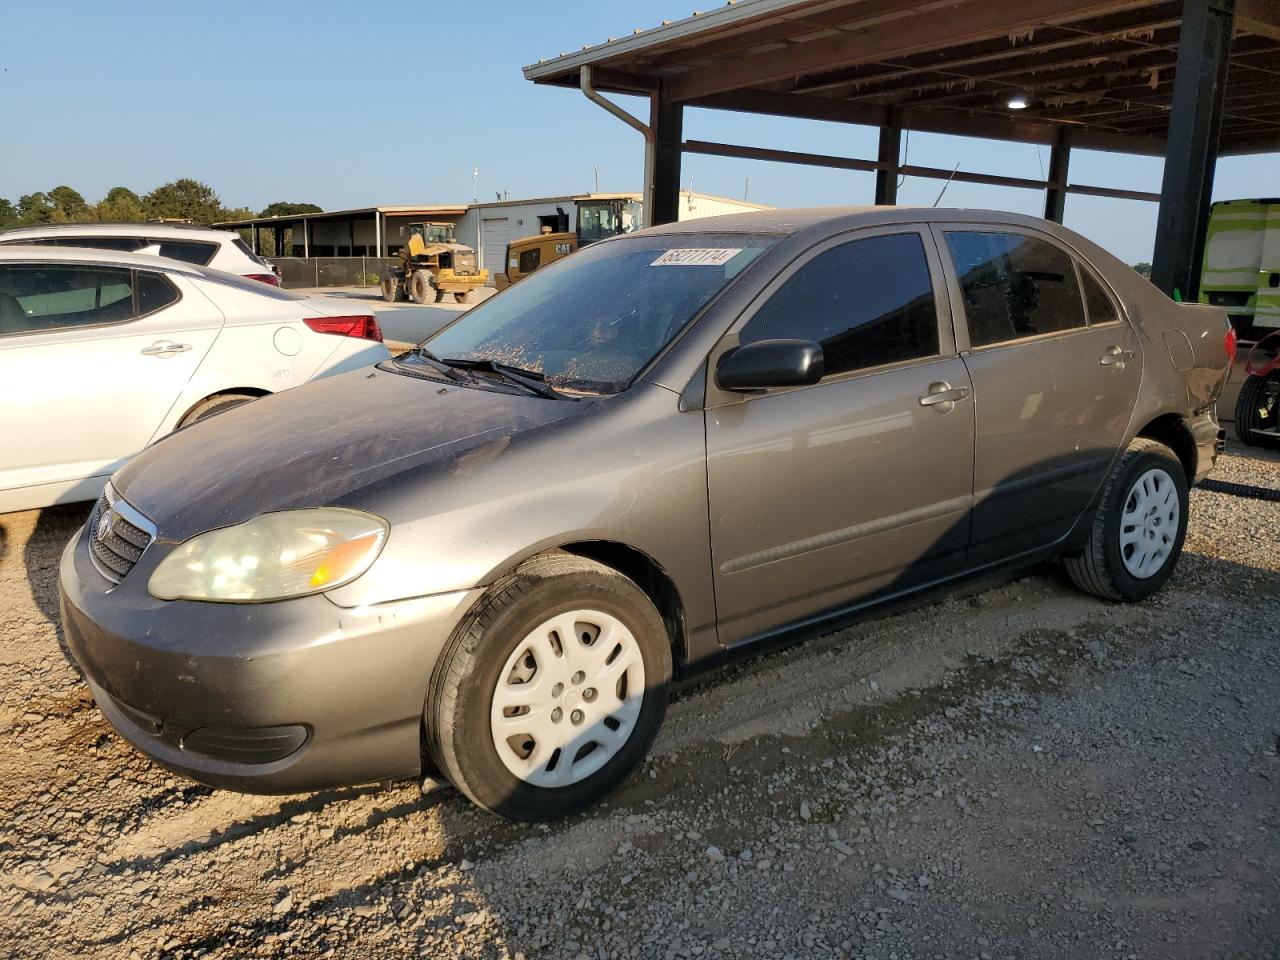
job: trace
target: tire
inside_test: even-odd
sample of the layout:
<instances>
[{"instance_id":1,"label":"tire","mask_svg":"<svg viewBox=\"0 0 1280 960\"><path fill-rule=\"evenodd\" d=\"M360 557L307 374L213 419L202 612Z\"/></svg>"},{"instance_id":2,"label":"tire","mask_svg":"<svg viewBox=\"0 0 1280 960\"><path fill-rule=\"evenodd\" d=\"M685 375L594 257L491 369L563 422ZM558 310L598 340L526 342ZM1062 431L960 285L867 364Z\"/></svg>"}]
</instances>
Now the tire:
<instances>
[{"instance_id":1,"label":"tire","mask_svg":"<svg viewBox=\"0 0 1280 960\"><path fill-rule=\"evenodd\" d=\"M639 765L659 728L667 705L672 666L671 644L661 617L648 597L627 577L594 561L556 551L535 557L496 582L457 628L436 664L424 714L428 749L438 769L475 804L512 820L546 820L567 816L597 802ZM572 648L561 640L554 620L574 614ZM602 637L609 637L608 646L595 650ZM521 716L530 716L528 728L520 724Z\"/></svg>"},{"instance_id":2,"label":"tire","mask_svg":"<svg viewBox=\"0 0 1280 960\"><path fill-rule=\"evenodd\" d=\"M382 276L381 287L382 299L388 303L395 303L399 298L399 282L397 278L390 274Z\"/></svg>"},{"instance_id":3,"label":"tire","mask_svg":"<svg viewBox=\"0 0 1280 960\"><path fill-rule=\"evenodd\" d=\"M455 302L460 304L468 302L469 296L469 291L462 292L456 292L453 294Z\"/></svg>"},{"instance_id":4,"label":"tire","mask_svg":"<svg viewBox=\"0 0 1280 960\"><path fill-rule=\"evenodd\" d=\"M1102 598L1124 602L1137 602L1154 594L1172 574L1182 549L1187 527L1188 491L1185 470L1170 448L1150 439L1136 438L1124 451L1107 479L1088 541L1080 555L1064 558L1068 574L1077 587Z\"/></svg>"},{"instance_id":5,"label":"tire","mask_svg":"<svg viewBox=\"0 0 1280 960\"><path fill-rule=\"evenodd\" d=\"M431 272L420 268L412 273L409 283L409 294L414 303L422 305L434 302L435 291Z\"/></svg>"},{"instance_id":6,"label":"tire","mask_svg":"<svg viewBox=\"0 0 1280 960\"><path fill-rule=\"evenodd\" d=\"M1280 369L1266 376L1251 375L1247 377L1239 393L1235 410L1234 428L1237 437L1244 445L1274 447L1280 446L1280 438L1259 434L1260 429L1276 429L1280 422Z\"/></svg>"},{"instance_id":7,"label":"tire","mask_svg":"<svg viewBox=\"0 0 1280 960\"><path fill-rule=\"evenodd\" d=\"M441 290L437 289L434 296L434 302L439 303L443 301L445 296L445 292Z\"/></svg>"},{"instance_id":8,"label":"tire","mask_svg":"<svg viewBox=\"0 0 1280 960\"><path fill-rule=\"evenodd\" d=\"M181 429L195 423L257 399L255 395L240 393L227 393L210 397L202 401L189 411L179 424L177 429Z\"/></svg>"}]
</instances>

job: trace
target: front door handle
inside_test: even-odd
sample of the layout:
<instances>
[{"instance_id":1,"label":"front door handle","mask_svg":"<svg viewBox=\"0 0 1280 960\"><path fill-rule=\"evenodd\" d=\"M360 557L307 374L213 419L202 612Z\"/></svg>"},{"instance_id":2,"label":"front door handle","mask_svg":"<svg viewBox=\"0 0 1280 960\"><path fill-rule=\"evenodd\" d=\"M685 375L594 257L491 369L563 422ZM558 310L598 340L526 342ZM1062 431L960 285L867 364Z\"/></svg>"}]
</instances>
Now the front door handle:
<instances>
[{"instance_id":1,"label":"front door handle","mask_svg":"<svg viewBox=\"0 0 1280 960\"><path fill-rule=\"evenodd\" d=\"M935 407L939 413L947 413L954 409L955 402L966 398L970 392L967 386L953 387L945 381L940 381L929 384L929 392L919 398L919 405L929 407Z\"/></svg>"},{"instance_id":2,"label":"front door handle","mask_svg":"<svg viewBox=\"0 0 1280 960\"><path fill-rule=\"evenodd\" d=\"M1099 362L1101 365L1108 366L1115 365L1121 368L1129 361L1133 359L1135 355L1134 351L1127 351L1116 345L1111 345L1105 351Z\"/></svg>"},{"instance_id":3,"label":"front door handle","mask_svg":"<svg viewBox=\"0 0 1280 960\"><path fill-rule=\"evenodd\" d=\"M192 348L190 344L182 343L178 343L168 340L157 341L139 351L144 355L150 356L167 357L174 354L188 351Z\"/></svg>"}]
</instances>

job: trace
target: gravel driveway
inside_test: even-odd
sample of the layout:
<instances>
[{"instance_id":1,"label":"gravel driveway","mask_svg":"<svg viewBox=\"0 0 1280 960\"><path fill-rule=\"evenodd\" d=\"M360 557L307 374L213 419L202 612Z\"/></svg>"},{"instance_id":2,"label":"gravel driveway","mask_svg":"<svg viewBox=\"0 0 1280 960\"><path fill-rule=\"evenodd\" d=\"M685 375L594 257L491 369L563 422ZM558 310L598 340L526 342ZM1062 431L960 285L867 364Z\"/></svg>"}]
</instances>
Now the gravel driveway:
<instances>
[{"instance_id":1,"label":"gravel driveway","mask_svg":"<svg viewBox=\"0 0 1280 960\"><path fill-rule=\"evenodd\" d=\"M681 690L651 760L606 806L568 822L531 828L493 820L441 785L394 784L278 799L210 791L154 768L110 731L68 660L56 623L56 558L88 507L0 516L0 955L22 958L141 957L566 957L1177 958L1280 957L1280 504L1194 491L1187 551L1170 586L1142 606L1114 606L1074 593L1054 566L995 582L728 668ZM1280 456L1254 453L1224 458L1217 478L1280 488Z\"/></svg>"}]
</instances>

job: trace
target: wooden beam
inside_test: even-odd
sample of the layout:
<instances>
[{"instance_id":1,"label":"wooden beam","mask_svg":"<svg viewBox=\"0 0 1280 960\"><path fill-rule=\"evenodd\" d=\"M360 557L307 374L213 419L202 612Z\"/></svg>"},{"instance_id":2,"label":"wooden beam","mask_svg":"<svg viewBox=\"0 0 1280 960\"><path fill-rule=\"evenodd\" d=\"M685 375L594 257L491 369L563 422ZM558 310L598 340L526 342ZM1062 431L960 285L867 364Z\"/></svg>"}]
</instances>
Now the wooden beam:
<instances>
[{"instance_id":1,"label":"wooden beam","mask_svg":"<svg viewBox=\"0 0 1280 960\"><path fill-rule=\"evenodd\" d=\"M783 51L747 56L728 63L706 67L672 79L673 99L688 100L861 63L887 60L946 47L953 47L1001 35L1021 33L1047 24L1076 20L1148 5L1131 0L1035 0L994 2L978 2L916 4L902 10L903 15L843 36L801 44ZM952 8L944 14L944 5Z\"/></svg>"},{"instance_id":2,"label":"wooden beam","mask_svg":"<svg viewBox=\"0 0 1280 960\"><path fill-rule=\"evenodd\" d=\"M1237 0L1235 26L1237 31L1265 37L1274 40L1280 40L1280 3L1275 0Z\"/></svg>"}]
</instances>

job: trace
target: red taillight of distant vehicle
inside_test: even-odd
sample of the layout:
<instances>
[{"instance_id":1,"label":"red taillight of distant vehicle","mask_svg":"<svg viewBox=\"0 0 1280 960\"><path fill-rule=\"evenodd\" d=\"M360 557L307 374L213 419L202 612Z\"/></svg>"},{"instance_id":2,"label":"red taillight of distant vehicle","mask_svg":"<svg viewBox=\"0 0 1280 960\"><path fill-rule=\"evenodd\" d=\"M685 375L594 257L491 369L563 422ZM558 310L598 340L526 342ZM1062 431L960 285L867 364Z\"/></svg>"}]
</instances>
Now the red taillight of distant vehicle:
<instances>
[{"instance_id":1,"label":"red taillight of distant vehicle","mask_svg":"<svg viewBox=\"0 0 1280 960\"><path fill-rule=\"evenodd\" d=\"M352 337L381 342L383 338L382 333L375 317L371 315L354 315L350 316L332 316L307 318L303 321L311 330L321 333Z\"/></svg>"},{"instance_id":2,"label":"red taillight of distant vehicle","mask_svg":"<svg viewBox=\"0 0 1280 960\"><path fill-rule=\"evenodd\" d=\"M1233 325L1227 331L1224 338L1224 343L1228 359L1228 366L1234 363L1237 352L1238 342L1238 335L1236 330Z\"/></svg>"},{"instance_id":3,"label":"red taillight of distant vehicle","mask_svg":"<svg viewBox=\"0 0 1280 960\"><path fill-rule=\"evenodd\" d=\"M279 277L273 273L263 273L261 274L252 274L244 275L246 279L254 280L278 287L282 285Z\"/></svg>"}]
</instances>

